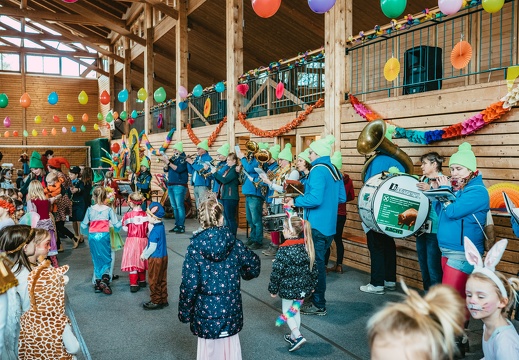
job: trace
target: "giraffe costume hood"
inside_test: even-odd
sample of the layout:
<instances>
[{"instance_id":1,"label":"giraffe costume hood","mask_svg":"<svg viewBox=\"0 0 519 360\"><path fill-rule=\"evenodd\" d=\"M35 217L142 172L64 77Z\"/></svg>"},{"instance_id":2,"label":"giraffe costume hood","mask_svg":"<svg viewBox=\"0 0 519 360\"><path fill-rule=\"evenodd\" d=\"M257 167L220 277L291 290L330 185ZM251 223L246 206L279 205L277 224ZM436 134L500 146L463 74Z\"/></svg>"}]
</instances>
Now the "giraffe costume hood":
<instances>
[{"instance_id":1,"label":"giraffe costume hood","mask_svg":"<svg viewBox=\"0 0 519 360\"><path fill-rule=\"evenodd\" d=\"M73 359L73 355L66 352L63 342L63 334L66 324L71 322L65 314L65 286L68 282L68 276L64 275L69 269L68 265L57 268L51 266L50 261L46 260L40 263L28 276L28 289L32 307L20 318L19 359L58 359L62 360Z\"/></svg>"}]
</instances>

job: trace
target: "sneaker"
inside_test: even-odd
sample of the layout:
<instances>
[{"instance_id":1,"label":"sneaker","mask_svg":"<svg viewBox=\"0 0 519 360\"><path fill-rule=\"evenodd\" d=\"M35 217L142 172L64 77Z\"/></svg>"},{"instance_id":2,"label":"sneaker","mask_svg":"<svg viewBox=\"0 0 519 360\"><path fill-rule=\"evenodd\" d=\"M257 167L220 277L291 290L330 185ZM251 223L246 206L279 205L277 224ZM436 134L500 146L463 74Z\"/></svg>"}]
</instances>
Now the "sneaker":
<instances>
[{"instance_id":1,"label":"sneaker","mask_svg":"<svg viewBox=\"0 0 519 360\"><path fill-rule=\"evenodd\" d=\"M180 233L179 234L185 233L185 227L183 226L179 226L176 232L176 233Z\"/></svg>"},{"instance_id":2,"label":"sneaker","mask_svg":"<svg viewBox=\"0 0 519 360\"><path fill-rule=\"evenodd\" d=\"M133 293L138 292L140 290L140 286L136 285L130 285L130 291Z\"/></svg>"},{"instance_id":3,"label":"sneaker","mask_svg":"<svg viewBox=\"0 0 519 360\"><path fill-rule=\"evenodd\" d=\"M384 286L375 286L371 284L366 284L368 285L360 286L360 290L367 293L377 294L382 295L385 293L384 290Z\"/></svg>"},{"instance_id":4,"label":"sneaker","mask_svg":"<svg viewBox=\"0 0 519 360\"><path fill-rule=\"evenodd\" d=\"M302 336L301 336L294 340L293 341L293 342L289 349L290 352L294 351L301 347L305 342L306 344L306 339Z\"/></svg>"},{"instance_id":5,"label":"sneaker","mask_svg":"<svg viewBox=\"0 0 519 360\"><path fill-rule=\"evenodd\" d=\"M384 281L384 288L387 290L391 291L395 291L396 289L396 282L386 281Z\"/></svg>"},{"instance_id":6,"label":"sneaker","mask_svg":"<svg viewBox=\"0 0 519 360\"><path fill-rule=\"evenodd\" d=\"M262 244L254 242L249 246L249 249L253 250L257 250L262 248Z\"/></svg>"},{"instance_id":7,"label":"sneaker","mask_svg":"<svg viewBox=\"0 0 519 360\"><path fill-rule=\"evenodd\" d=\"M269 248L261 252L266 256L275 256L278 250L278 248L277 246L269 245Z\"/></svg>"},{"instance_id":8,"label":"sneaker","mask_svg":"<svg viewBox=\"0 0 519 360\"><path fill-rule=\"evenodd\" d=\"M308 315L312 315L325 316L327 313L326 308L318 308L312 304L311 305L302 307L300 309L301 314Z\"/></svg>"},{"instance_id":9,"label":"sneaker","mask_svg":"<svg viewBox=\"0 0 519 360\"><path fill-rule=\"evenodd\" d=\"M154 303L151 301L141 304L145 310L155 310L162 309L164 306L162 304L158 304Z\"/></svg>"},{"instance_id":10,"label":"sneaker","mask_svg":"<svg viewBox=\"0 0 519 360\"><path fill-rule=\"evenodd\" d=\"M138 281L138 283L139 287L144 288L147 286L147 282L145 281Z\"/></svg>"},{"instance_id":11,"label":"sneaker","mask_svg":"<svg viewBox=\"0 0 519 360\"><path fill-rule=\"evenodd\" d=\"M169 230L169 233L174 233L178 231L178 226L176 225L175 227Z\"/></svg>"},{"instance_id":12,"label":"sneaker","mask_svg":"<svg viewBox=\"0 0 519 360\"><path fill-rule=\"evenodd\" d=\"M291 334L287 334L285 335L284 336L284 340L290 344L292 346L294 344L294 340L291 338Z\"/></svg>"},{"instance_id":13,"label":"sneaker","mask_svg":"<svg viewBox=\"0 0 519 360\"><path fill-rule=\"evenodd\" d=\"M245 242L244 241L244 245L248 247L250 246L254 243L251 239L250 241L250 238L247 238Z\"/></svg>"}]
</instances>

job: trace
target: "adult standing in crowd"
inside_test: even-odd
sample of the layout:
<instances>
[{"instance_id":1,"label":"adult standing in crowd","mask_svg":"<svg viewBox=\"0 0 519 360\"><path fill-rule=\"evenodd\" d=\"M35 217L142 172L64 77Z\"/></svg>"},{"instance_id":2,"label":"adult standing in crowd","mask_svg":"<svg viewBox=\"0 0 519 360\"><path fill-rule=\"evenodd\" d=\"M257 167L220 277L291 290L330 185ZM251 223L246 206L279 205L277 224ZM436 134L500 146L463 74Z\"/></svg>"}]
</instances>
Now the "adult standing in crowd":
<instances>
[{"instance_id":1,"label":"adult standing in crowd","mask_svg":"<svg viewBox=\"0 0 519 360\"><path fill-rule=\"evenodd\" d=\"M186 215L184 201L187 188L188 176L188 169L186 161L186 155L183 149L183 144L181 141L173 144L173 156L169 160L165 154L164 159L166 165L163 172L167 172L167 183L168 195L175 219L175 227L169 230L170 233L185 233L185 221Z\"/></svg>"},{"instance_id":2,"label":"adult standing in crowd","mask_svg":"<svg viewBox=\"0 0 519 360\"><path fill-rule=\"evenodd\" d=\"M216 181L218 181L221 185L217 194L224 208L224 217L225 223L229 228L235 237L237 233L237 224L236 217L239 200L239 175L236 171L237 161L237 157L235 153L230 153L227 157L227 161L224 172L220 173L214 166L211 171Z\"/></svg>"},{"instance_id":3,"label":"adult standing in crowd","mask_svg":"<svg viewBox=\"0 0 519 360\"><path fill-rule=\"evenodd\" d=\"M194 190L195 203L198 210L200 204L200 200L205 198L206 194L210 189L210 179L201 175L204 173L204 164L212 162L212 157L208 154L209 148L207 138L197 145L197 155L194 160L189 157L186 157L187 166L189 174L191 174L191 182L193 186Z\"/></svg>"},{"instance_id":4,"label":"adult standing in crowd","mask_svg":"<svg viewBox=\"0 0 519 360\"><path fill-rule=\"evenodd\" d=\"M484 237L483 228L486 223L486 219L490 204L489 194L483 183L482 176L477 168L477 161L469 143L465 142L458 146L458 151L450 157L449 163L451 179L444 175L438 177L434 187L453 189L457 200L450 202L433 201L433 205L438 215L438 242L442 255L442 268L443 272L442 283L451 286L459 293L461 297L465 299L465 287L468 277L473 272L473 267L466 259L464 249L464 237L468 237L476 247L482 256L484 252ZM466 321L467 328L469 316L467 311Z\"/></svg>"},{"instance_id":5,"label":"adult standing in crowd","mask_svg":"<svg viewBox=\"0 0 519 360\"><path fill-rule=\"evenodd\" d=\"M343 273L342 263L344 256L344 247L342 235L346 219L346 202L350 201L355 198L353 183L348 174L345 171L342 175L342 179L346 195L346 200L345 202L339 203L336 226L336 232L334 236L334 241L336 245L336 265L332 268L326 268L327 272ZM342 166L342 156L340 151L335 151L331 158L331 162L337 169L340 173ZM331 251L329 247L325 257L325 264L327 267Z\"/></svg>"},{"instance_id":6,"label":"adult standing in crowd","mask_svg":"<svg viewBox=\"0 0 519 360\"><path fill-rule=\"evenodd\" d=\"M327 314L325 294L326 290L326 272L325 259L326 251L330 246L336 231L336 224L338 204L346 201L346 196L340 173L332 164L330 160L331 148L336 139L330 135L325 138L314 141L310 144L309 157L312 167L305 188L304 195L294 198L286 198L285 203L289 206L303 207L304 213L303 218L312 224L312 234L315 251L315 261L318 271L318 282L309 302L301 307L301 314L323 316Z\"/></svg>"},{"instance_id":7,"label":"adult standing in crowd","mask_svg":"<svg viewBox=\"0 0 519 360\"><path fill-rule=\"evenodd\" d=\"M307 148L302 152L298 155L296 163L297 170L300 172L300 176L299 180L304 186L306 182L311 168L311 161L309 157L309 149Z\"/></svg>"},{"instance_id":8,"label":"adult standing in crowd","mask_svg":"<svg viewBox=\"0 0 519 360\"><path fill-rule=\"evenodd\" d=\"M424 290L428 291L431 286L441 283L443 274L441 262L441 252L438 243L437 235L438 227L438 216L434 208L431 207L428 215L427 222L429 225L427 231L417 236L416 241L416 247L418 259L422 276L423 286ZM436 152L431 152L421 156L420 158L423 175L416 187L422 191L428 190L432 188L432 184L436 182L438 177L443 175L441 170L444 158Z\"/></svg>"},{"instance_id":9,"label":"adult standing in crowd","mask_svg":"<svg viewBox=\"0 0 519 360\"><path fill-rule=\"evenodd\" d=\"M222 146L217 149L217 163L215 167L217 173L221 175L227 170L227 158L229 154L230 150L230 146L228 143L224 143ZM204 171L210 171L212 175L209 175L210 180L212 181L211 190L214 194L219 194L220 189L222 184L218 181L213 174L213 168L210 169L210 165L204 164ZM220 196L217 197L220 199Z\"/></svg>"},{"instance_id":10,"label":"adult standing in crowd","mask_svg":"<svg viewBox=\"0 0 519 360\"><path fill-rule=\"evenodd\" d=\"M247 157L240 151L237 155L240 160L245 175L242 187L242 192L244 195L246 200L245 205L247 222L250 227L250 239L244 244L253 250L261 249L263 245L263 224L262 220L263 212L264 196L261 191L261 187L257 185L261 182L255 168L259 167L259 163L252 153Z\"/></svg>"},{"instance_id":11,"label":"adult standing in crowd","mask_svg":"<svg viewBox=\"0 0 519 360\"><path fill-rule=\"evenodd\" d=\"M21 186L20 191L25 199L28 192L29 183L33 180L37 180L41 182L43 187L46 187L44 166L41 159L41 155L38 152L34 151L31 155L29 163L30 173L25 179Z\"/></svg>"}]
</instances>

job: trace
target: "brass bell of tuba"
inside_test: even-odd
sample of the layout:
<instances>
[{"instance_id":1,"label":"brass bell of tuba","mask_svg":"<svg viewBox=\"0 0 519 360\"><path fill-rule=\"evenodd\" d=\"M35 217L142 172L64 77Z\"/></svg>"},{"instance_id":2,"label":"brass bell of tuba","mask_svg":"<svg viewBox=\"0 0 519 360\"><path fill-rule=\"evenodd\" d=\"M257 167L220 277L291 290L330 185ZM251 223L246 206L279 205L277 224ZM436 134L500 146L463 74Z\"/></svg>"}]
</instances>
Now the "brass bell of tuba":
<instances>
[{"instance_id":1,"label":"brass bell of tuba","mask_svg":"<svg viewBox=\"0 0 519 360\"><path fill-rule=\"evenodd\" d=\"M262 150L258 150L254 155L258 162L263 166L263 164L271 160L271 155L269 151L265 149L260 149Z\"/></svg>"},{"instance_id":2,"label":"brass bell of tuba","mask_svg":"<svg viewBox=\"0 0 519 360\"><path fill-rule=\"evenodd\" d=\"M367 124L359 136L357 143L357 150L360 154L367 155L375 151L383 153L393 158L402 164L407 174L413 174L414 170L412 161L408 155L401 149L385 137L387 127L384 120L376 120ZM377 155L376 153L366 161L361 172L361 178L363 182L367 168L367 167Z\"/></svg>"}]
</instances>

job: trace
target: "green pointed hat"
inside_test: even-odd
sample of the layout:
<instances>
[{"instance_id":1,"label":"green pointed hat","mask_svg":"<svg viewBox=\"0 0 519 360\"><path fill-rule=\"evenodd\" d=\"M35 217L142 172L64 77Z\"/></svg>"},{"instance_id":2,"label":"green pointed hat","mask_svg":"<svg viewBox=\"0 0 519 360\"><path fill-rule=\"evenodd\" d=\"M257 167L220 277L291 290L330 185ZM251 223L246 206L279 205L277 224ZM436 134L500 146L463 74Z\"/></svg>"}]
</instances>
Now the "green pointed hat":
<instances>
[{"instance_id":1,"label":"green pointed hat","mask_svg":"<svg viewBox=\"0 0 519 360\"><path fill-rule=\"evenodd\" d=\"M310 149L320 156L330 156L331 150L332 149L331 145L335 142L335 138L331 135L327 135L324 139L320 139L315 141L310 144Z\"/></svg>"},{"instance_id":2,"label":"green pointed hat","mask_svg":"<svg viewBox=\"0 0 519 360\"><path fill-rule=\"evenodd\" d=\"M342 155L340 151L335 151L331 157L331 161L334 166L340 171L342 167Z\"/></svg>"},{"instance_id":3,"label":"green pointed hat","mask_svg":"<svg viewBox=\"0 0 519 360\"><path fill-rule=\"evenodd\" d=\"M231 146L227 143L224 143L221 147L217 149L217 153L226 157L229 155L230 147Z\"/></svg>"},{"instance_id":4,"label":"green pointed hat","mask_svg":"<svg viewBox=\"0 0 519 360\"><path fill-rule=\"evenodd\" d=\"M104 180L104 178L103 174L96 171L94 174L93 181L94 185L95 184Z\"/></svg>"},{"instance_id":5,"label":"green pointed hat","mask_svg":"<svg viewBox=\"0 0 519 360\"><path fill-rule=\"evenodd\" d=\"M206 150L204 151L209 151L208 140L206 139L197 144L197 148L200 148Z\"/></svg>"},{"instance_id":6,"label":"green pointed hat","mask_svg":"<svg viewBox=\"0 0 519 360\"><path fill-rule=\"evenodd\" d=\"M280 145L278 144L274 145L269 149L269 153L270 152L272 157L274 160L278 160L278 157L280 153Z\"/></svg>"},{"instance_id":7,"label":"green pointed hat","mask_svg":"<svg viewBox=\"0 0 519 360\"><path fill-rule=\"evenodd\" d=\"M32 152L29 165L29 168L38 168L42 169L44 168L43 164L41 160L41 154L35 151Z\"/></svg>"},{"instance_id":8,"label":"green pointed hat","mask_svg":"<svg viewBox=\"0 0 519 360\"><path fill-rule=\"evenodd\" d=\"M293 156L291 151L292 145L289 143L287 143L282 151L279 153L278 158L279 159L286 160L290 162L293 160Z\"/></svg>"},{"instance_id":9,"label":"green pointed hat","mask_svg":"<svg viewBox=\"0 0 519 360\"><path fill-rule=\"evenodd\" d=\"M310 164L312 162L309 157L309 150L308 148L306 149L298 155L298 157L304 160Z\"/></svg>"},{"instance_id":10,"label":"green pointed hat","mask_svg":"<svg viewBox=\"0 0 519 360\"><path fill-rule=\"evenodd\" d=\"M173 145L173 149L175 149L179 151L179 152L183 152L183 145L182 141L180 141L178 142Z\"/></svg>"},{"instance_id":11,"label":"green pointed hat","mask_svg":"<svg viewBox=\"0 0 519 360\"><path fill-rule=\"evenodd\" d=\"M150 169L150 166L149 161L147 157L143 157L143 158L140 163L140 166L144 166L148 169Z\"/></svg>"},{"instance_id":12,"label":"green pointed hat","mask_svg":"<svg viewBox=\"0 0 519 360\"><path fill-rule=\"evenodd\" d=\"M260 150L264 149L268 149L269 148L269 144L266 142L259 142L258 145L258 149Z\"/></svg>"}]
</instances>

